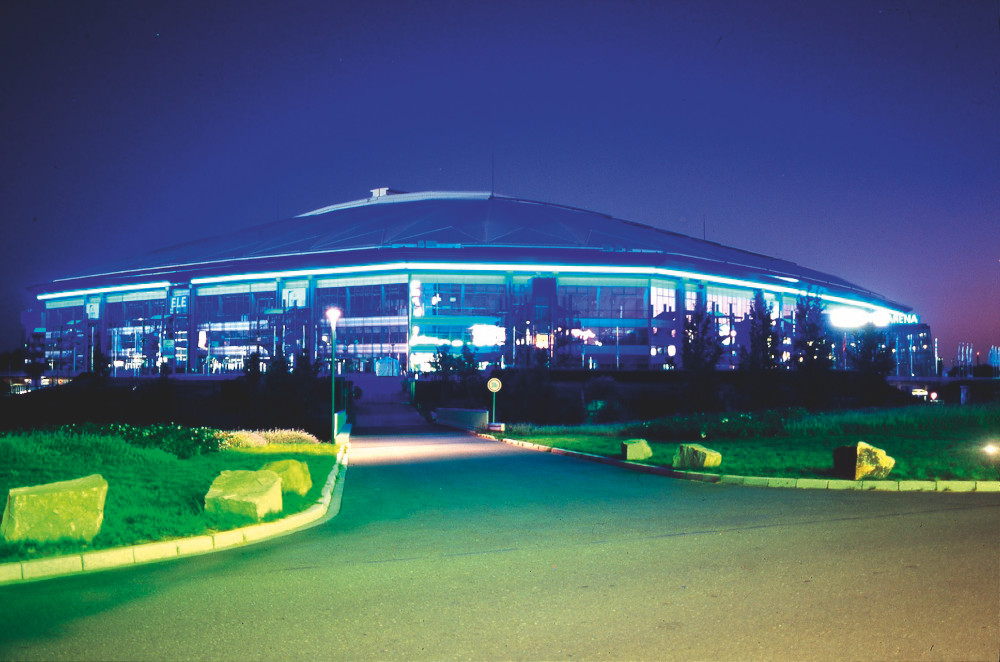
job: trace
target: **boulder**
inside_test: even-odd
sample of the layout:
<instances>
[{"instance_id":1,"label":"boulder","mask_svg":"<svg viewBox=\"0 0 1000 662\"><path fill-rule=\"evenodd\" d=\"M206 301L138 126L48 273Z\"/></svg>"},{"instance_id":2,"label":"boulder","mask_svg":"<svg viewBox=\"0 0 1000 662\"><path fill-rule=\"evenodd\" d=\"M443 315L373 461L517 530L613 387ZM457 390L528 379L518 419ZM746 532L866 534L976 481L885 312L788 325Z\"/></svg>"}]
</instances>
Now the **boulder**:
<instances>
[{"instance_id":1,"label":"boulder","mask_svg":"<svg viewBox=\"0 0 1000 662\"><path fill-rule=\"evenodd\" d=\"M306 462L290 459L268 462L261 469L275 472L281 480L281 489L282 493L293 492L304 497L312 486L311 476Z\"/></svg>"},{"instance_id":2,"label":"boulder","mask_svg":"<svg viewBox=\"0 0 1000 662\"><path fill-rule=\"evenodd\" d=\"M699 469L720 466L722 459L721 453L707 448L698 444L680 444L673 458L672 467L675 469Z\"/></svg>"},{"instance_id":3,"label":"boulder","mask_svg":"<svg viewBox=\"0 0 1000 662\"><path fill-rule=\"evenodd\" d=\"M252 471L248 470L222 471L213 482L205 498L205 513L224 515L229 514L246 517L258 521L268 514L282 511L281 480L276 472L268 470Z\"/></svg>"},{"instance_id":4,"label":"boulder","mask_svg":"<svg viewBox=\"0 0 1000 662\"><path fill-rule=\"evenodd\" d=\"M631 439L622 442L621 447L623 456L625 460L641 461L652 457L652 452L648 442L644 439Z\"/></svg>"},{"instance_id":5,"label":"boulder","mask_svg":"<svg viewBox=\"0 0 1000 662\"><path fill-rule=\"evenodd\" d=\"M872 479L881 479L887 477L895 463L894 459L887 455L885 451L861 441L853 446L844 446L835 448L833 452L834 472L838 477L851 480Z\"/></svg>"},{"instance_id":6,"label":"boulder","mask_svg":"<svg viewBox=\"0 0 1000 662\"><path fill-rule=\"evenodd\" d=\"M32 541L41 543L67 539L89 542L99 533L103 522L108 483L100 474L95 474L81 478L40 485L10 489L0 528L0 536L7 542Z\"/></svg>"}]
</instances>

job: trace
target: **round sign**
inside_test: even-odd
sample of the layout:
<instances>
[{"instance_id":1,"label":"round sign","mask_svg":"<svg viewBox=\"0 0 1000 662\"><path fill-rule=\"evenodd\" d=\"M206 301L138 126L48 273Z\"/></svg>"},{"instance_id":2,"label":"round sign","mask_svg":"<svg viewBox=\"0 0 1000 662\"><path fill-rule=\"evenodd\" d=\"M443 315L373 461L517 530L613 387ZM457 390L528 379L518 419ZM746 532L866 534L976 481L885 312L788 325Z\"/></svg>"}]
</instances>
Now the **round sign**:
<instances>
[{"instance_id":1,"label":"round sign","mask_svg":"<svg viewBox=\"0 0 1000 662\"><path fill-rule=\"evenodd\" d=\"M492 378L488 381L487 386L488 390L494 393L500 391L502 386L501 381L497 378Z\"/></svg>"}]
</instances>

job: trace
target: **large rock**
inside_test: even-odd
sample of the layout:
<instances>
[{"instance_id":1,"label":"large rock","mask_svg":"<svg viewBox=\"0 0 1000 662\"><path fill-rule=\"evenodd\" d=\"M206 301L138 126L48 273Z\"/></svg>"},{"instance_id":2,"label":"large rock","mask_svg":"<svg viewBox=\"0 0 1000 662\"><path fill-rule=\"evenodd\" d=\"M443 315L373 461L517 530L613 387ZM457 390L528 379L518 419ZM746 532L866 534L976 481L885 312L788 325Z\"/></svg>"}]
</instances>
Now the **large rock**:
<instances>
[{"instance_id":1,"label":"large rock","mask_svg":"<svg viewBox=\"0 0 1000 662\"><path fill-rule=\"evenodd\" d=\"M720 466L722 459L721 453L707 448L698 444L680 444L673 458L672 467L675 469L699 469Z\"/></svg>"},{"instance_id":2,"label":"large rock","mask_svg":"<svg viewBox=\"0 0 1000 662\"><path fill-rule=\"evenodd\" d=\"M99 533L103 522L108 483L100 474L95 474L81 478L35 486L10 489L0 528L0 535L6 542L33 541L41 543L67 539L89 542Z\"/></svg>"},{"instance_id":3,"label":"large rock","mask_svg":"<svg viewBox=\"0 0 1000 662\"><path fill-rule=\"evenodd\" d=\"M859 480L864 478L875 479L881 479L887 477L895 463L894 459L887 455L885 451L861 441L855 445L838 447L833 450L834 472L838 477L853 480Z\"/></svg>"},{"instance_id":4,"label":"large rock","mask_svg":"<svg viewBox=\"0 0 1000 662\"><path fill-rule=\"evenodd\" d=\"M625 460L641 461L652 457L652 451L648 443L645 439L630 439L621 443L622 454Z\"/></svg>"},{"instance_id":5,"label":"large rock","mask_svg":"<svg viewBox=\"0 0 1000 662\"><path fill-rule=\"evenodd\" d=\"M268 514L282 511L282 501L281 480L276 472L268 470L252 471L246 470L222 471L213 482L205 498L205 513L224 515L230 514L246 517L259 521Z\"/></svg>"},{"instance_id":6,"label":"large rock","mask_svg":"<svg viewBox=\"0 0 1000 662\"><path fill-rule=\"evenodd\" d=\"M281 480L281 489L283 493L292 492L304 497L312 486L311 476L306 462L290 459L268 462L261 469L275 472Z\"/></svg>"}]
</instances>

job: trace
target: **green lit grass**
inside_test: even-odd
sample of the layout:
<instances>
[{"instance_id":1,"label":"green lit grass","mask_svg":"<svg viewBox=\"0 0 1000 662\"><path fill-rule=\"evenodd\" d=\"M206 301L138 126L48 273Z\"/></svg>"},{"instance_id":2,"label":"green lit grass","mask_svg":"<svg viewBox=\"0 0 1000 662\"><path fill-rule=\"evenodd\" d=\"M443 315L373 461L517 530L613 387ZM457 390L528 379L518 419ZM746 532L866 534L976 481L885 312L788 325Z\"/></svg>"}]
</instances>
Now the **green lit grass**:
<instances>
[{"instance_id":1,"label":"green lit grass","mask_svg":"<svg viewBox=\"0 0 1000 662\"><path fill-rule=\"evenodd\" d=\"M0 543L0 562L196 535L243 526L252 523L248 520L211 518L204 513L204 497L215 477L223 470L245 469L256 470L267 462L289 458L307 462L313 481L312 489L303 497L290 493L283 494L284 511L269 518L273 519L304 510L316 502L327 477L336 464L337 447L329 444L285 444L261 447L202 452L182 459L155 446L155 439L144 438L144 447L125 441L125 435L117 435L104 430L61 429L57 431L13 433L0 437L0 492L5 496L10 488L67 480L99 472L109 483L104 520L100 533L90 545L63 543L43 545ZM167 435L184 435L186 430L173 425Z\"/></svg>"},{"instance_id":2,"label":"green lit grass","mask_svg":"<svg viewBox=\"0 0 1000 662\"><path fill-rule=\"evenodd\" d=\"M792 478L831 478L833 448L863 441L883 449L897 461L889 478L904 480L998 480L997 465L982 451L987 443L1000 441L1000 405L955 407L933 406L827 414L807 414L803 411L673 417L647 422L610 425L547 428L534 426L512 426L505 436L543 445L611 457L620 456L622 440L639 436L648 440L654 456L644 463L670 467L678 443L699 443L722 453L722 466L706 470L711 473Z\"/></svg>"}]
</instances>

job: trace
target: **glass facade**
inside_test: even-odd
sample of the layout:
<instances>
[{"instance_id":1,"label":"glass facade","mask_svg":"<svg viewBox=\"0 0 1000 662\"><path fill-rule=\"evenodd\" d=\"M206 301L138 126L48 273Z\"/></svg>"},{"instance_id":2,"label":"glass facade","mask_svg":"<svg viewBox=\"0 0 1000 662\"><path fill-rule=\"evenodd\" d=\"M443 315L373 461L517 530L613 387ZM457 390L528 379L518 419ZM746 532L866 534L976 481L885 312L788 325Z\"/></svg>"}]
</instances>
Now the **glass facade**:
<instances>
[{"instance_id":1,"label":"glass facade","mask_svg":"<svg viewBox=\"0 0 1000 662\"><path fill-rule=\"evenodd\" d=\"M700 306L713 315L724 351L717 367L731 370L739 365L739 348L747 343L753 288L720 287L704 281L609 275L463 271L457 267L451 271L410 271L346 277L256 278L252 281L188 285L136 291L49 298L31 320L34 337L44 338L45 361L52 373L71 375L92 369L100 361L115 375L150 375L162 371L206 375L236 374L244 369L252 353L260 356L264 371L279 355L293 365L306 359L326 371L335 351L339 370L396 374L405 370L428 371L439 347L470 348L481 366L536 365L540 360L554 367L596 369L671 369L679 366L685 318ZM923 324L897 324L887 327L889 341L896 350L898 375L929 375L935 370L930 330ZM781 360L789 362L796 300L791 294L765 292L782 346ZM341 310L335 334L326 315L331 307Z\"/></svg>"},{"instance_id":2,"label":"glass facade","mask_svg":"<svg viewBox=\"0 0 1000 662\"><path fill-rule=\"evenodd\" d=\"M934 347L934 341L931 336L930 329L926 324L898 324L889 328L886 333L887 344L892 347L896 360L896 369L893 375L899 377L934 376L937 371Z\"/></svg>"}]
</instances>

